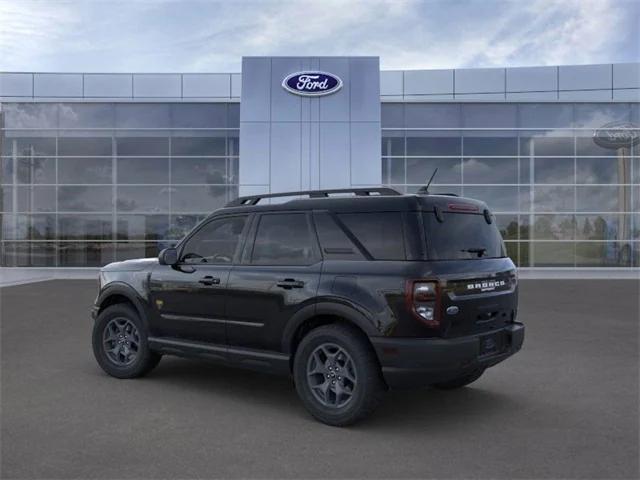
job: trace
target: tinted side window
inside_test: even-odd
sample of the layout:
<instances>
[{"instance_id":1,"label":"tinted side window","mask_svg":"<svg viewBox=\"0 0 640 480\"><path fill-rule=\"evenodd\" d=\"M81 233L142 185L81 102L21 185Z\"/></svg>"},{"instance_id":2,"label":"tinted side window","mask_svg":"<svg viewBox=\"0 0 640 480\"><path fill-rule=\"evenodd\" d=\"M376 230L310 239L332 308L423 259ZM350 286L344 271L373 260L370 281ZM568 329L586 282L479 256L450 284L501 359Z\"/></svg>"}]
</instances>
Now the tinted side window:
<instances>
[{"instance_id":1,"label":"tinted side window","mask_svg":"<svg viewBox=\"0 0 640 480\"><path fill-rule=\"evenodd\" d=\"M314 217L317 233L319 238L324 260L361 260L365 258L360 251L337 224L330 214L322 212L323 213L314 213Z\"/></svg>"},{"instance_id":2,"label":"tinted side window","mask_svg":"<svg viewBox=\"0 0 640 480\"><path fill-rule=\"evenodd\" d=\"M182 262L189 263L231 264L242 232L246 223L247 216L238 216L211 221L201 228L190 238L186 242L182 251Z\"/></svg>"},{"instance_id":3,"label":"tinted side window","mask_svg":"<svg viewBox=\"0 0 640 480\"><path fill-rule=\"evenodd\" d=\"M377 213L365 213L339 214L338 217L372 256L377 260L406 260L404 241L402 219L402 214L399 212L395 212Z\"/></svg>"},{"instance_id":4,"label":"tinted side window","mask_svg":"<svg viewBox=\"0 0 640 480\"><path fill-rule=\"evenodd\" d=\"M306 213L296 213L294 214L266 214L261 216L257 230L252 256L251 263L259 265L308 265L314 262L314 254L313 241Z\"/></svg>"}]
</instances>

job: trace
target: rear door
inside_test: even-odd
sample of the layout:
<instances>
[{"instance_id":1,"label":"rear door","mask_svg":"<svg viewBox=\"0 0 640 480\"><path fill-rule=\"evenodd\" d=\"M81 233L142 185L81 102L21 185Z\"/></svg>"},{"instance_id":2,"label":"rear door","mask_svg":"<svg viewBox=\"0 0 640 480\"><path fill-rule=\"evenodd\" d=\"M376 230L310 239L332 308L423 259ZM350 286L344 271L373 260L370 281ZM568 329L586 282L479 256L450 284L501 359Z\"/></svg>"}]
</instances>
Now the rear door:
<instances>
[{"instance_id":1,"label":"rear door","mask_svg":"<svg viewBox=\"0 0 640 480\"><path fill-rule=\"evenodd\" d=\"M304 212L263 213L255 220L240 263L232 268L227 288L227 337L229 345L256 349L279 350L283 330L287 322L297 311L315 301L322 264L317 240L310 213Z\"/></svg>"}]
</instances>

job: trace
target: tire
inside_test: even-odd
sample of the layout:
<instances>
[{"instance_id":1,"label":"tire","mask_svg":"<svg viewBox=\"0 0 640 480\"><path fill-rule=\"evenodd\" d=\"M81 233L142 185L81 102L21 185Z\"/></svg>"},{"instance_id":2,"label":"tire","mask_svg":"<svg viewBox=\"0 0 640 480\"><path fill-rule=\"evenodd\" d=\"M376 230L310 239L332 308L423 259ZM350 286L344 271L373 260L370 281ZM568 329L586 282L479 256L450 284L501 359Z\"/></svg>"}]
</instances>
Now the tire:
<instances>
[{"instance_id":1,"label":"tire","mask_svg":"<svg viewBox=\"0 0 640 480\"><path fill-rule=\"evenodd\" d=\"M303 338L295 354L293 370L296 389L304 405L311 415L321 422L333 426L347 426L365 418L373 412L380 402L385 389L380 367L374 352L361 332L352 327L332 324L314 329Z\"/></svg>"},{"instance_id":2,"label":"tire","mask_svg":"<svg viewBox=\"0 0 640 480\"><path fill-rule=\"evenodd\" d=\"M94 325L92 337L92 343L94 355L101 368L108 374L114 377L124 379L140 377L151 371L160 361L161 355L150 350L148 345L146 328L134 308L126 304L116 304L108 307L99 314Z\"/></svg>"},{"instance_id":3,"label":"tire","mask_svg":"<svg viewBox=\"0 0 640 480\"><path fill-rule=\"evenodd\" d=\"M470 384L474 382L480 378L484 372L484 369L480 369L468 374L453 379L449 381L433 384L432 387L443 390L451 390L463 387Z\"/></svg>"}]
</instances>

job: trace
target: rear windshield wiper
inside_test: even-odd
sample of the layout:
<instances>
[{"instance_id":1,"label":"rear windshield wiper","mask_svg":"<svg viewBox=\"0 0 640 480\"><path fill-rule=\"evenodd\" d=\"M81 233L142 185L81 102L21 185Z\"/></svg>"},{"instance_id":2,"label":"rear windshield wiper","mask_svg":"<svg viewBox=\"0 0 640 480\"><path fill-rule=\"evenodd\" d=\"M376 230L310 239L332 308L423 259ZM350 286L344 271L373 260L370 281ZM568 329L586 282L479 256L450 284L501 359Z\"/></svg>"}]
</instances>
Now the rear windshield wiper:
<instances>
[{"instance_id":1,"label":"rear windshield wiper","mask_svg":"<svg viewBox=\"0 0 640 480\"><path fill-rule=\"evenodd\" d=\"M464 249L460 251L464 252L473 253L477 254L478 257L480 257L484 256L487 250L486 248L470 248L468 249Z\"/></svg>"}]
</instances>

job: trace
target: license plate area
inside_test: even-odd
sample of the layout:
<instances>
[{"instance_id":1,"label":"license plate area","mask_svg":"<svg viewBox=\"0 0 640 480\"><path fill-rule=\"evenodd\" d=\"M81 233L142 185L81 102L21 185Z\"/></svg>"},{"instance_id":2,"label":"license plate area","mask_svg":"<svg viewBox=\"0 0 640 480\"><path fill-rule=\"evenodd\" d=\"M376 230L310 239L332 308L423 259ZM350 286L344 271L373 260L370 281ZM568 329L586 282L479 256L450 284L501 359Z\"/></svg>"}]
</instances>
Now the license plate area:
<instances>
[{"instance_id":1,"label":"license plate area","mask_svg":"<svg viewBox=\"0 0 640 480\"><path fill-rule=\"evenodd\" d=\"M486 357L490 356L497 355L504 352L506 348L506 336L504 332L497 332L492 334L482 335L479 338L479 357Z\"/></svg>"}]
</instances>

